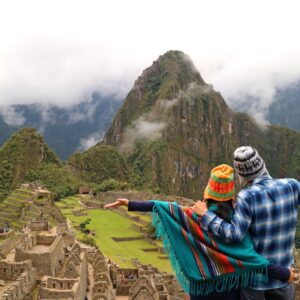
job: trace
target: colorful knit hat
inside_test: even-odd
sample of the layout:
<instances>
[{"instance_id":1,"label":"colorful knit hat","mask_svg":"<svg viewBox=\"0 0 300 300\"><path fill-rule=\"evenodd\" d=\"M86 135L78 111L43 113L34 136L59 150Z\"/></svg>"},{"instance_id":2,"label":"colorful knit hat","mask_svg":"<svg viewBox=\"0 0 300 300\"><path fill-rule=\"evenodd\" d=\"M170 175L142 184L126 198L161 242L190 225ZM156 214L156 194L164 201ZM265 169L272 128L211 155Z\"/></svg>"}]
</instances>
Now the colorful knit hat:
<instances>
[{"instance_id":1,"label":"colorful knit hat","mask_svg":"<svg viewBox=\"0 0 300 300\"><path fill-rule=\"evenodd\" d=\"M261 176L265 174L269 174L266 168L264 160L261 158L256 149L250 146L243 146L236 149L234 153L234 167L239 177L241 182L244 181L249 181L253 180L257 177Z\"/></svg>"},{"instance_id":2,"label":"colorful knit hat","mask_svg":"<svg viewBox=\"0 0 300 300\"><path fill-rule=\"evenodd\" d=\"M204 199L212 199L218 201L227 201L234 198L235 192L234 173L234 169L228 165L222 164L212 169L209 181L207 186L204 192Z\"/></svg>"}]
</instances>

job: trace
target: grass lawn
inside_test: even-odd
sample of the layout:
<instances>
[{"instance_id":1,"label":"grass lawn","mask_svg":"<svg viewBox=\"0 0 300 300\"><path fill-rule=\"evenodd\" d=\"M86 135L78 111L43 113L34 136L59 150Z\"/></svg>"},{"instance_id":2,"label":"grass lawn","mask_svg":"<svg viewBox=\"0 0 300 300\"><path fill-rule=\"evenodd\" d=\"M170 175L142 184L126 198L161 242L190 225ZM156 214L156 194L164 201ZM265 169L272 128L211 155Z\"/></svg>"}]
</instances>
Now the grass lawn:
<instances>
[{"instance_id":1,"label":"grass lawn","mask_svg":"<svg viewBox=\"0 0 300 300\"><path fill-rule=\"evenodd\" d=\"M134 257L140 260L144 264L151 264L156 267L161 271L172 272L169 260L159 259L158 256L161 255L157 252L144 252L142 248L151 248L155 247L145 240L141 240L121 242L115 242L111 237L134 237L142 235L132 228L133 221L113 211L96 209L86 210L87 216L74 216L73 211L81 209L82 207L78 201L80 197L70 197L55 203L61 208L64 215L72 222L73 226L77 226L88 218L91 218L91 223L87 226L90 230L94 230L96 235L95 237L97 245L100 248L104 255L110 258L122 267L134 267L130 260ZM78 229L77 236L79 239L82 235ZM151 220L150 216L142 215L146 219Z\"/></svg>"}]
</instances>

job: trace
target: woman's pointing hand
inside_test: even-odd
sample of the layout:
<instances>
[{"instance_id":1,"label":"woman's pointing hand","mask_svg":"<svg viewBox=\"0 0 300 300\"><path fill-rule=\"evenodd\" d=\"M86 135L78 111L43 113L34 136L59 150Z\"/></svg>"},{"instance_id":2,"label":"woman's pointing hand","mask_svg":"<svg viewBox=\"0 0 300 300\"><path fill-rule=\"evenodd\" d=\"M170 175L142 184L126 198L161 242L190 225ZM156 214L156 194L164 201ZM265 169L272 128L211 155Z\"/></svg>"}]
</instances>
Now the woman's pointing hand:
<instances>
[{"instance_id":1,"label":"woman's pointing hand","mask_svg":"<svg viewBox=\"0 0 300 300\"><path fill-rule=\"evenodd\" d=\"M116 199L118 200L114 202L106 205L103 207L106 209L112 209L116 208L120 206L128 206L128 204L129 200L124 198L118 198L120 199Z\"/></svg>"}]
</instances>

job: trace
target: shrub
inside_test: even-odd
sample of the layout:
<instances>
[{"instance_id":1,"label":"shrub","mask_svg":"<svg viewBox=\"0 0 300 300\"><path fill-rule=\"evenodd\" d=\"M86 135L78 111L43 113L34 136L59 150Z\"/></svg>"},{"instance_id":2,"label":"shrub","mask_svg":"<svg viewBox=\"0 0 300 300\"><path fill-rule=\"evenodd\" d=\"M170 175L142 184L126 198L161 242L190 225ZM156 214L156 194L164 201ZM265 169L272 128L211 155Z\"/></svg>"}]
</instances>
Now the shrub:
<instances>
[{"instance_id":1,"label":"shrub","mask_svg":"<svg viewBox=\"0 0 300 300\"><path fill-rule=\"evenodd\" d=\"M79 239L82 240L80 241L88 245L95 247L97 247L95 239L93 237L86 235L84 235L83 238Z\"/></svg>"}]
</instances>

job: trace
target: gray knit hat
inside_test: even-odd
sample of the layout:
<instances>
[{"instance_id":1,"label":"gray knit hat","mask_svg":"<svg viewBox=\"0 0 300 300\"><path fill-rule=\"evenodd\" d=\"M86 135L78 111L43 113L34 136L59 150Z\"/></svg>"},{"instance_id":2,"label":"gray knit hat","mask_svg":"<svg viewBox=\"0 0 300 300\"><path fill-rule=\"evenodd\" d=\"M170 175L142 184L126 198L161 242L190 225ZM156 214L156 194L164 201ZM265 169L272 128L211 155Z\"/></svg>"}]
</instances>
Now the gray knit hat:
<instances>
[{"instance_id":1,"label":"gray knit hat","mask_svg":"<svg viewBox=\"0 0 300 300\"><path fill-rule=\"evenodd\" d=\"M250 146L243 146L236 149L233 155L234 161L234 166L237 173L240 179L242 186L244 182L253 180L258 177L263 175L267 175L269 174L266 168L264 160L261 158L256 149Z\"/></svg>"}]
</instances>

